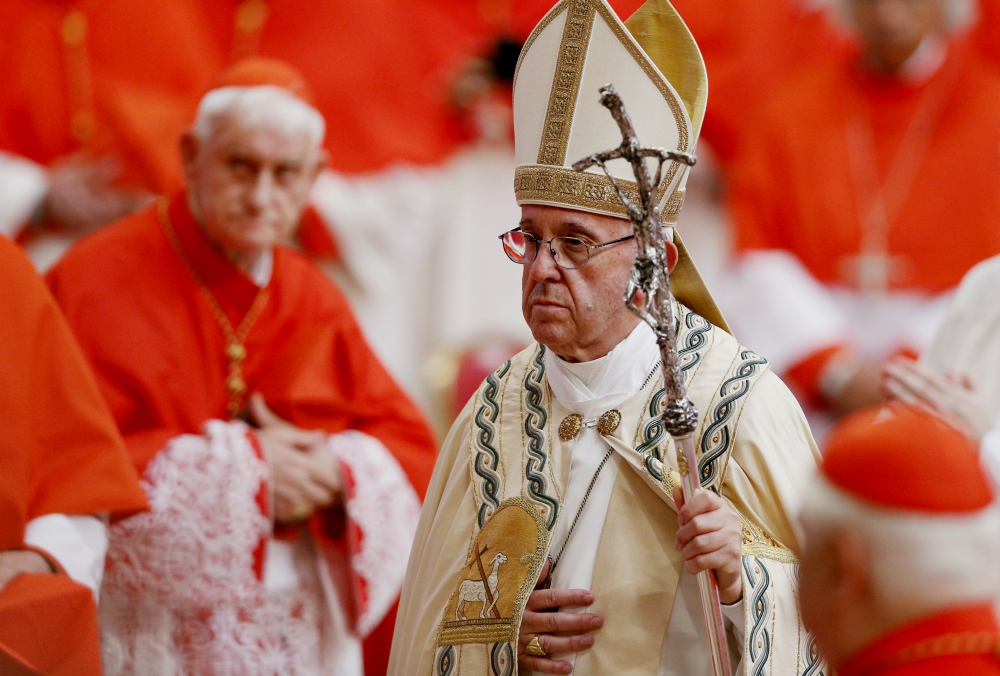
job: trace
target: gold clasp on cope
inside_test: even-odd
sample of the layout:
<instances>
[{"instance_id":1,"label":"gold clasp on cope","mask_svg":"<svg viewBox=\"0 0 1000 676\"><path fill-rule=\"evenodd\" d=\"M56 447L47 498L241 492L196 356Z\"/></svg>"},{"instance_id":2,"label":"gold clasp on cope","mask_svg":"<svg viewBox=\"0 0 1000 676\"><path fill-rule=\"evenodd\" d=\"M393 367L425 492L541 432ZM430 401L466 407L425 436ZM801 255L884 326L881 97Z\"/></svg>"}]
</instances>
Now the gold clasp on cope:
<instances>
[{"instance_id":1,"label":"gold clasp on cope","mask_svg":"<svg viewBox=\"0 0 1000 676\"><path fill-rule=\"evenodd\" d=\"M584 422L581 414L572 414L563 419L558 430L559 438L565 442L575 439L585 427L595 427L601 435L609 435L617 429L622 419L621 413L615 408L604 413L597 419Z\"/></svg>"},{"instance_id":2,"label":"gold clasp on cope","mask_svg":"<svg viewBox=\"0 0 1000 676\"><path fill-rule=\"evenodd\" d=\"M565 442L572 440L579 434L582 429L583 423L583 419L581 415L577 414L572 414L563 419L558 429L559 439Z\"/></svg>"},{"instance_id":3,"label":"gold clasp on cope","mask_svg":"<svg viewBox=\"0 0 1000 676\"><path fill-rule=\"evenodd\" d=\"M597 430L602 435L609 435L615 431L621 422L622 416L618 410L612 409L601 415L597 421Z\"/></svg>"}]
</instances>

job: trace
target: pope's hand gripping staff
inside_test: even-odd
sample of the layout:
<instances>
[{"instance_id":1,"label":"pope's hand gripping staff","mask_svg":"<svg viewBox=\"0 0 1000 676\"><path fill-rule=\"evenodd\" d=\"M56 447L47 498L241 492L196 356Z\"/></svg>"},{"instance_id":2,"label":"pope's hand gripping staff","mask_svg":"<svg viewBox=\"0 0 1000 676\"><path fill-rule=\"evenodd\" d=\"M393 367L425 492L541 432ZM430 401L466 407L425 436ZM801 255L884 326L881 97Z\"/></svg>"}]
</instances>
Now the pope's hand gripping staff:
<instances>
[{"instance_id":1,"label":"pope's hand gripping staff","mask_svg":"<svg viewBox=\"0 0 1000 676\"><path fill-rule=\"evenodd\" d=\"M665 244L669 233L661 221L655 188L659 186L664 163L675 161L692 167L697 159L691 154L641 146L620 96L609 83L600 89L601 103L608 108L621 130L623 141L618 148L591 155L573 164L573 168L579 173L597 164L615 187L633 226L639 250L624 297L627 307L653 329L661 352L667 405L662 414L664 428L674 438L685 499L689 500L701 487L693 439L697 423L697 411L687 396L676 345L676 324ZM717 582L713 572L707 570L699 573L697 577L709 638L715 676L732 676ZM605 162L622 158L631 164L637 181L638 203L630 198L606 168ZM646 162L647 158L657 161L656 173L652 180Z\"/></svg>"}]
</instances>

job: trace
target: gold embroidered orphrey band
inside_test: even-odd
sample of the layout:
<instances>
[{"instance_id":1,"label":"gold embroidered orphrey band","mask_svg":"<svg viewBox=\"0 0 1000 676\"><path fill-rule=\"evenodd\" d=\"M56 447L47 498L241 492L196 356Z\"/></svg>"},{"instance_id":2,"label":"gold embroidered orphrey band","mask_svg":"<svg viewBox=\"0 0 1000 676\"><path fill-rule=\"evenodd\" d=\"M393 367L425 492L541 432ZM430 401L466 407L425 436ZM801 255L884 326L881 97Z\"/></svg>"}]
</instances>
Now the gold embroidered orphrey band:
<instances>
[{"instance_id":1,"label":"gold embroidered orphrey band","mask_svg":"<svg viewBox=\"0 0 1000 676\"><path fill-rule=\"evenodd\" d=\"M565 164L569 133L571 127L588 47L596 11L589 0L570 0L560 46L538 154L538 164L559 166Z\"/></svg>"}]
</instances>

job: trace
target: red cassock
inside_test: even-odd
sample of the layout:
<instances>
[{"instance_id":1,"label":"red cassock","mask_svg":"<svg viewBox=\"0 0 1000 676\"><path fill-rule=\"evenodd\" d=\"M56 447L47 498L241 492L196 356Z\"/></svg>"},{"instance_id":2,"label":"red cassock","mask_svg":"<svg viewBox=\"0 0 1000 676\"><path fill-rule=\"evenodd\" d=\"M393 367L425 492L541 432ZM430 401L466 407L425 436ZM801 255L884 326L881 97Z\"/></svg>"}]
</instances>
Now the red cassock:
<instances>
[{"instance_id":1,"label":"red cassock","mask_svg":"<svg viewBox=\"0 0 1000 676\"><path fill-rule=\"evenodd\" d=\"M883 636L841 665L836 673L840 676L1000 676L1000 634L993 608L987 605L946 610L912 622Z\"/></svg>"},{"instance_id":2,"label":"red cassock","mask_svg":"<svg viewBox=\"0 0 1000 676\"><path fill-rule=\"evenodd\" d=\"M724 163L732 160L745 137L756 133L747 111L761 104L784 81L810 64L829 59L831 55L843 49L844 41L825 10L809 7L802 0L670 0L690 30L703 54L710 84L710 92L702 135Z\"/></svg>"},{"instance_id":3,"label":"red cassock","mask_svg":"<svg viewBox=\"0 0 1000 676\"><path fill-rule=\"evenodd\" d=\"M198 434L216 441L237 429L227 413L229 364L224 335L196 280L167 237L163 221L169 222L186 257L233 326L239 326L261 290L210 243L193 219L182 195L161 212L156 205L81 241L46 277L94 370L136 466L147 478L164 471L162 458L175 457ZM344 297L305 257L281 246L274 251L272 276L264 291L268 297L243 343L247 354L241 370L249 392L259 392L277 415L304 429L319 429L335 436L354 429L384 445L403 471L398 474L423 497L435 458L435 442L426 421L370 351ZM309 529L317 540L332 547L361 544L359 533L375 542L375 532L336 528L337 519L325 513L312 518ZM366 674L385 673L394 608L365 641ZM259 503L267 515L268 481L266 469L259 488L252 481L247 504ZM355 568L355 604L365 606L366 585L379 583ZM256 463L259 451L251 433L241 437L247 463ZM260 578L260 548L254 552L254 573ZM348 466L348 484L361 483ZM114 561L115 533L108 562ZM351 495L346 510L351 521ZM271 534L262 530L261 543Z\"/></svg>"},{"instance_id":4,"label":"red cassock","mask_svg":"<svg viewBox=\"0 0 1000 676\"><path fill-rule=\"evenodd\" d=\"M979 47L986 56L992 60L995 66L1000 67L1000 0L979 0L979 24L975 31L974 39L979 43Z\"/></svg>"},{"instance_id":5,"label":"red cassock","mask_svg":"<svg viewBox=\"0 0 1000 676\"><path fill-rule=\"evenodd\" d=\"M819 282L857 287L850 260L861 251L865 228L860 220L872 207L874 195L894 164L898 166L884 192L888 222L886 253L895 260L888 289L937 293L953 288L972 265L1000 252L1000 230L997 226L1000 198L1000 79L977 51L959 43L950 45L947 60L927 82L915 86L862 73L852 53L812 67L775 94L756 118L754 141L742 155L731 196L740 250L779 248L793 252Z\"/></svg>"},{"instance_id":6,"label":"red cassock","mask_svg":"<svg viewBox=\"0 0 1000 676\"><path fill-rule=\"evenodd\" d=\"M70 154L83 150L95 156L113 155L122 163L122 184L158 192L179 188L181 179L178 145L180 133L191 120L198 100L216 73L211 37L200 18L198 4L189 0L20 0L0 4L0 148L47 166Z\"/></svg>"},{"instance_id":7,"label":"red cassock","mask_svg":"<svg viewBox=\"0 0 1000 676\"><path fill-rule=\"evenodd\" d=\"M0 236L0 352L0 429L0 551L23 548L25 527L32 519L51 514L82 515L109 513L120 516L144 509L147 502L108 409L61 313L28 259L13 243ZM0 673L95 676L101 673L96 610L92 591L63 574L21 575L0 592Z\"/></svg>"},{"instance_id":8,"label":"red cassock","mask_svg":"<svg viewBox=\"0 0 1000 676\"><path fill-rule=\"evenodd\" d=\"M332 167L346 173L373 171L399 161L426 165L439 163L464 140L448 99L452 81L467 60L485 46L470 17L472 4L435 0L376 0L362 3L319 0L292 2L285 0L220 0L203 4L209 26L213 29L217 47L216 67L220 70L229 63L254 55L280 59L299 69L315 91L316 106L327 120L326 144Z\"/></svg>"},{"instance_id":9,"label":"red cassock","mask_svg":"<svg viewBox=\"0 0 1000 676\"><path fill-rule=\"evenodd\" d=\"M729 204L734 221L736 248L757 264L755 276L766 281L754 298L783 297L783 304L772 304L777 321L767 330L750 326L756 320L748 315L738 330L757 330L756 347L791 362L782 369L814 403L821 401L820 375L848 342L871 362L922 349L927 326L936 326L934 299L954 288L973 265L1000 252L1000 152L1000 75L973 39L950 42L939 66L924 79L882 78L864 68L856 51L846 50L822 62L813 62L777 89L749 119L752 130L730 170ZM770 257L775 251L791 255L790 262L762 269L758 252ZM783 269L800 264L804 270L785 280ZM866 298L878 299L881 314ZM799 307L803 312L786 312L783 307ZM902 314L906 302L913 308Z\"/></svg>"}]
</instances>

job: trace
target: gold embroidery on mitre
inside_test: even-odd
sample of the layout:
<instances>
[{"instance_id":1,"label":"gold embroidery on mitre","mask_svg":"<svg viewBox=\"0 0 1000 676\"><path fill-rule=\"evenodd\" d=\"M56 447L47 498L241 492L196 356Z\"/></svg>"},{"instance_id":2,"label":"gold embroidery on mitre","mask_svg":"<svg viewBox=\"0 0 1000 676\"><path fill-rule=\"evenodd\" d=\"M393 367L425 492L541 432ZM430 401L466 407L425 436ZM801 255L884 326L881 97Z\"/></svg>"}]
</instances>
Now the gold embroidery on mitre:
<instances>
[{"instance_id":1,"label":"gold embroidery on mitre","mask_svg":"<svg viewBox=\"0 0 1000 676\"><path fill-rule=\"evenodd\" d=\"M682 189L676 189L663 206L662 212L663 218L666 223L676 223L678 219L686 198L686 190Z\"/></svg>"},{"instance_id":2,"label":"gold embroidery on mitre","mask_svg":"<svg viewBox=\"0 0 1000 676\"><path fill-rule=\"evenodd\" d=\"M579 93L579 89L596 10L590 0L567 0L567 13L558 54L537 160L539 164L560 166L565 163L569 134Z\"/></svg>"},{"instance_id":3,"label":"gold embroidery on mitre","mask_svg":"<svg viewBox=\"0 0 1000 676\"><path fill-rule=\"evenodd\" d=\"M529 595L533 589L547 551L549 534L544 519L536 507L521 496L505 499L474 538L466 565L462 570L439 627L437 645L481 644L517 641L521 618Z\"/></svg>"},{"instance_id":4,"label":"gold embroidery on mitre","mask_svg":"<svg viewBox=\"0 0 1000 676\"><path fill-rule=\"evenodd\" d=\"M581 431L583 424L583 417L579 414L572 414L564 418L560 425L558 431L560 440L566 442L575 438Z\"/></svg>"},{"instance_id":5,"label":"gold embroidery on mitre","mask_svg":"<svg viewBox=\"0 0 1000 676\"><path fill-rule=\"evenodd\" d=\"M579 173L569 168L552 166L524 165L515 168L515 194L517 202L538 202L558 204L622 216L627 216L626 209L610 180L602 174L587 172ZM636 182L618 178L617 183L631 200L638 200ZM670 181L662 180L656 196L661 200Z\"/></svg>"},{"instance_id":6,"label":"gold embroidery on mitre","mask_svg":"<svg viewBox=\"0 0 1000 676\"><path fill-rule=\"evenodd\" d=\"M694 143L684 104L650 58L635 41L648 38L645 34L634 35L602 0L562 0L534 30L525 45L515 76L515 90L523 58L539 35L560 15L565 18L544 120L535 165L521 165L516 169L515 190L518 204L531 203L551 204L627 217L625 208L611 182L601 173L589 171L579 175L567 166L567 150L570 133L576 120L582 77L590 47L594 23L599 17L665 100L675 121L678 135L677 149L686 153ZM669 210L668 221L675 222L680 202L667 206L665 198L668 187L674 185L682 166L675 161L666 165L657 192L657 201ZM635 183L622 177L618 182L632 200L638 200Z\"/></svg>"}]
</instances>

